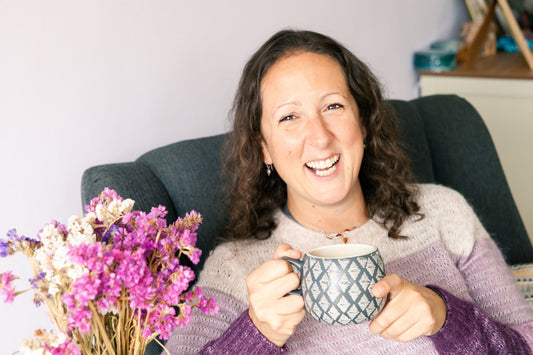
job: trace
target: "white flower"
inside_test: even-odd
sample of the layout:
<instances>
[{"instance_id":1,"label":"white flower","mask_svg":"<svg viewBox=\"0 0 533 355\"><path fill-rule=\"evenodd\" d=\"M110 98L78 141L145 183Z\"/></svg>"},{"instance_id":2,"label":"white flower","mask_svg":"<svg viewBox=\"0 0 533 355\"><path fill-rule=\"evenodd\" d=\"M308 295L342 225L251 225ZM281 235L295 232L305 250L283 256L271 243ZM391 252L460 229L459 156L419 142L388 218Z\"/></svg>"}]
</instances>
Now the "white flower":
<instances>
[{"instance_id":1,"label":"white flower","mask_svg":"<svg viewBox=\"0 0 533 355\"><path fill-rule=\"evenodd\" d=\"M96 240L96 235L94 234L94 230L87 220L85 218L73 216L69 219L68 228L68 243L75 246L82 244L95 244Z\"/></svg>"},{"instance_id":2,"label":"white flower","mask_svg":"<svg viewBox=\"0 0 533 355\"><path fill-rule=\"evenodd\" d=\"M122 207L122 202L118 200L114 200L109 204L108 209L108 211L116 218L120 217L123 211L124 211Z\"/></svg>"},{"instance_id":3,"label":"white flower","mask_svg":"<svg viewBox=\"0 0 533 355\"><path fill-rule=\"evenodd\" d=\"M60 291L60 286L62 285L61 278L56 274L50 276L49 272L48 274L47 272L46 277L49 281L49 285L48 292L52 297Z\"/></svg>"},{"instance_id":4,"label":"white flower","mask_svg":"<svg viewBox=\"0 0 533 355\"><path fill-rule=\"evenodd\" d=\"M104 205L97 205L95 209L95 214L96 212L97 219L105 223L108 212Z\"/></svg>"},{"instance_id":5,"label":"white flower","mask_svg":"<svg viewBox=\"0 0 533 355\"><path fill-rule=\"evenodd\" d=\"M54 336L54 339L50 345L53 347L56 347L60 345L66 341L67 339L67 335L61 332L58 332L56 336Z\"/></svg>"},{"instance_id":6,"label":"white flower","mask_svg":"<svg viewBox=\"0 0 533 355\"><path fill-rule=\"evenodd\" d=\"M133 208L135 201L131 199L126 199L122 201L121 206L121 212L126 213L130 213Z\"/></svg>"},{"instance_id":7,"label":"white flower","mask_svg":"<svg viewBox=\"0 0 533 355\"><path fill-rule=\"evenodd\" d=\"M28 355L52 355L49 351L43 348L41 344L45 343L49 345L53 348L57 347L63 343L68 339L67 335L61 332L57 333L57 334L53 331L39 329L34 332L34 337L28 338L24 341L22 345L19 349L17 353Z\"/></svg>"},{"instance_id":8,"label":"white flower","mask_svg":"<svg viewBox=\"0 0 533 355\"><path fill-rule=\"evenodd\" d=\"M34 253L34 257L37 262L43 267L43 271L46 271L46 262L48 258L48 256L45 251L44 248L38 248Z\"/></svg>"},{"instance_id":9,"label":"white flower","mask_svg":"<svg viewBox=\"0 0 533 355\"><path fill-rule=\"evenodd\" d=\"M67 271L67 276L72 280L76 280L83 275L88 273L88 269L86 267L79 265L75 265L73 264Z\"/></svg>"},{"instance_id":10,"label":"white flower","mask_svg":"<svg viewBox=\"0 0 533 355\"><path fill-rule=\"evenodd\" d=\"M63 236L57 228L53 224L49 224L45 226L40 234L40 240L42 244L41 248L43 248L48 252L53 253L59 246L63 246L65 243L63 239Z\"/></svg>"},{"instance_id":11,"label":"white flower","mask_svg":"<svg viewBox=\"0 0 533 355\"><path fill-rule=\"evenodd\" d=\"M83 218L84 222L89 224L90 225L94 224L97 218L95 212L88 212Z\"/></svg>"},{"instance_id":12,"label":"white flower","mask_svg":"<svg viewBox=\"0 0 533 355\"><path fill-rule=\"evenodd\" d=\"M68 249L66 246L61 246L56 249L56 250L53 256L52 261L52 266L53 266L55 270L60 270L70 266L72 264L67 257Z\"/></svg>"}]
</instances>

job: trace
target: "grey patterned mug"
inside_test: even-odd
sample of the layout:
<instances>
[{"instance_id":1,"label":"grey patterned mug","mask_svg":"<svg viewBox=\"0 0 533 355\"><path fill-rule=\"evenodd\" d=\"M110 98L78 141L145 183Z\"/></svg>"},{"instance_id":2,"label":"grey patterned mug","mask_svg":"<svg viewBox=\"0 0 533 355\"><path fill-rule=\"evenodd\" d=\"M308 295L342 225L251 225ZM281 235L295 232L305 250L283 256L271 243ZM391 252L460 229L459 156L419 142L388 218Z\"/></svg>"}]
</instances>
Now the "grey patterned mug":
<instances>
[{"instance_id":1,"label":"grey patterned mug","mask_svg":"<svg viewBox=\"0 0 533 355\"><path fill-rule=\"evenodd\" d=\"M338 244L317 248L305 253L304 258L300 260L282 257L297 268L300 274L300 288L290 292L301 294L304 299L306 310L317 320L327 324L338 325L357 324L374 318L381 311L387 298L376 298L371 293L372 286L385 276L385 267L378 249L374 246L361 244Z\"/></svg>"}]
</instances>

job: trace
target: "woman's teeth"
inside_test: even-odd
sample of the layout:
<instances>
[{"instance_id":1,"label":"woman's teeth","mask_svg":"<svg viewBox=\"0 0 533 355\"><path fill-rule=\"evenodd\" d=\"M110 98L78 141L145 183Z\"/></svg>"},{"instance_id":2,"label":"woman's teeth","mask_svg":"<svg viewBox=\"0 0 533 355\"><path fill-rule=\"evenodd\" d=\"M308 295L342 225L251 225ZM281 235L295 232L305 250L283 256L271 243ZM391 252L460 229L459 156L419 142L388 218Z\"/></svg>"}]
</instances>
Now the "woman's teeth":
<instances>
[{"instance_id":1,"label":"woman's teeth","mask_svg":"<svg viewBox=\"0 0 533 355\"><path fill-rule=\"evenodd\" d=\"M323 160L317 161L313 161L306 163L306 166L314 171L316 175L321 176L327 176L332 174L336 170L336 165L340 158L340 154L333 157Z\"/></svg>"}]
</instances>

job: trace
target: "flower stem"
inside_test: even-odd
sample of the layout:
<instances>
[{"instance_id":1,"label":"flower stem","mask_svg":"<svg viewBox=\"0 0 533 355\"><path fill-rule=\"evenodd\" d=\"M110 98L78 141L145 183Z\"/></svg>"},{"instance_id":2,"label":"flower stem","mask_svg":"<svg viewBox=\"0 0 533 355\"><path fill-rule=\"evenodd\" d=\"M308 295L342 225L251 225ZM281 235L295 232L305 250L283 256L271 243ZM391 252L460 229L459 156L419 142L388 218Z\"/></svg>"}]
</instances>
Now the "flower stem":
<instances>
[{"instance_id":1,"label":"flower stem","mask_svg":"<svg viewBox=\"0 0 533 355\"><path fill-rule=\"evenodd\" d=\"M98 332L102 334L102 335L104 342L106 345L109 354L112 355L116 355L116 353L112 346L112 345L108 337L105 327L100 318L98 312L95 307L92 301L89 301L89 306L93 315L98 325L100 331Z\"/></svg>"}]
</instances>

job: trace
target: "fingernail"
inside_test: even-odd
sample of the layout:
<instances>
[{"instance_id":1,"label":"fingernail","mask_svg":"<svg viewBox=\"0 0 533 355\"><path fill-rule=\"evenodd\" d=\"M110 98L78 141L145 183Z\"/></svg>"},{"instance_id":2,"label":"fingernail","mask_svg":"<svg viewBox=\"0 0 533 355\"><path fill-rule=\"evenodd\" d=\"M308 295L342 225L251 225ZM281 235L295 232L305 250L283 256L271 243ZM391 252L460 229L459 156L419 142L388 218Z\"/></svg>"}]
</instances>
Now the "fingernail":
<instances>
[{"instance_id":1,"label":"fingernail","mask_svg":"<svg viewBox=\"0 0 533 355\"><path fill-rule=\"evenodd\" d=\"M373 286L372 290L372 294L375 296L380 297L384 294L385 290L380 284L377 284Z\"/></svg>"}]
</instances>

